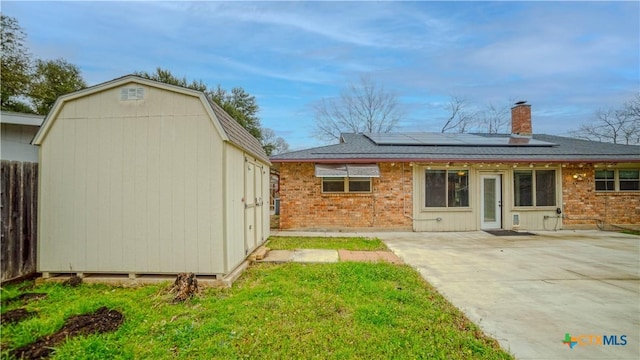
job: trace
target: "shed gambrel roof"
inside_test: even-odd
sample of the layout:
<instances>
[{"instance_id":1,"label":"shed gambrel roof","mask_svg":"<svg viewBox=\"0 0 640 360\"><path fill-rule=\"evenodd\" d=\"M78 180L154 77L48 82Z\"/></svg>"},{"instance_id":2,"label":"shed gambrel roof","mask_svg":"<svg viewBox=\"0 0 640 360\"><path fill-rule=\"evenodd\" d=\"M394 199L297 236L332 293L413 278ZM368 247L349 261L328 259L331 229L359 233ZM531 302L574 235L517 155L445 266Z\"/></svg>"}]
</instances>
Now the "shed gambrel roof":
<instances>
[{"instance_id":1,"label":"shed gambrel roof","mask_svg":"<svg viewBox=\"0 0 640 360\"><path fill-rule=\"evenodd\" d=\"M32 142L35 145L40 145L64 103L76 99L116 87L132 83L136 83L179 93L186 95L198 97L211 116L214 124L221 134L223 141L227 141L242 149L265 163L270 164L269 159L259 141L238 123L219 106L208 98L204 93L199 91L156 81L144 78L134 75L128 75L68 94L60 96L56 101L52 109L47 115L40 129Z\"/></svg>"},{"instance_id":2,"label":"shed gambrel roof","mask_svg":"<svg viewBox=\"0 0 640 360\"><path fill-rule=\"evenodd\" d=\"M207 99L209 104L231 142L241 147L244 145L245 149L265 162L269 163L269 160L260 142L227 113L216 103L210 99Z\"/></svg>"},{"instance_id":3,"label":"shed gambrel roof","mask_svg":"<svg viewBox=\"0 0 640 360\"><path fill-rule=\"evenodd\" d=\"M586 162L640 162L640 146L605 143L551 135L533 135L533 139L551 144L547 146L489 145L379 145L364 134L343 133L340 144L319 147L276 155L271 157L272 163L295 162L333 163L349 162L353 163L405 161L418 162L424 161L457 162L567 162L573 163ZM473 134L486 138L510 138L509 134ZM437 137L438 134L429 134Z\"/></svg>"}]
</instances>

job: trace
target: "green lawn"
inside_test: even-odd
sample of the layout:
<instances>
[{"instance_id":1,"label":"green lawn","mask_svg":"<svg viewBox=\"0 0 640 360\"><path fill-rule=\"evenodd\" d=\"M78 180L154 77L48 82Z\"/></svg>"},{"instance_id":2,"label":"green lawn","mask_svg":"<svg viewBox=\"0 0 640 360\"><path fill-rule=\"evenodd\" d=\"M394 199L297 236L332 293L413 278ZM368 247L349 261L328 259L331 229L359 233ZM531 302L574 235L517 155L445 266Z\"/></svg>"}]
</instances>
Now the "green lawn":
<instances>
[{"instance_id":1,"label":"green lawn","mask_svg":"<svg viewBox=\"0 0 640 360\"><path fill-rule=\"evenodd\" d=\"M180 304L170 305L171 295L164 290L171 284L130 288L84 284L76 288L49 283L28 288L29 282L3 287L2 300L12 298L24 292L47 292L46 298L25 303L14 302L2 307L2 312L22 306L38 312L37 316L14 325L3 325L1 329L2 358L6 358L9 351L59 329L68 316L91 312L104 305L124 313L125 322L116 332L73 339L58 347L52 358L59 359L294 359L302 358L329 359L511 359L510 355L500 349L495 340L488 338L440 295L409 266L384 263L339 262L330 264L253 264L230 289L207 289L197 297Z\"/></svg>"},{"instance_id":2,"label":"green lawn","mask_svg":"<svg viewBox=\"0 0 640 360\"><path fill-rule=\"evenodd\" d=\"M281 237L271 236L266 246L273 250L315 249L341 249L354 251L359 250L367 251L382 250L387 250L386 245L380 240L361 237L354 237L350 238L344 237L295 237L293 236Z\"/></svg>"}]
</instances>

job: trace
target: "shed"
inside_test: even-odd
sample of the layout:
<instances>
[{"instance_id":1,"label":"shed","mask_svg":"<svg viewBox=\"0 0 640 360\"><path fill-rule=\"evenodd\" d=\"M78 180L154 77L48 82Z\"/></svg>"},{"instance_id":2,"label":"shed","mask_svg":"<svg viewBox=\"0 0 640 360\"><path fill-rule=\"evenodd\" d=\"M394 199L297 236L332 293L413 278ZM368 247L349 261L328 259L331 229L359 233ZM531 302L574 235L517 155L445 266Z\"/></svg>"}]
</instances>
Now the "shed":
<instances>
[{"instance_id":1,"label":"shed","mask_svg":"<svg viewBox=\"0 0 640 360\"><path fill-rule=\"evenodd\" d=\"M201 92L129 75L60 97L32 142L40 147L38 271L46 278L58 273L94 274L128 274L131 278L146 274L173 274L184 272L223 278L243 263L248 255L269 237L269 210L268 206L270 163L258 140Z\"/></svg>"}]
</instances>

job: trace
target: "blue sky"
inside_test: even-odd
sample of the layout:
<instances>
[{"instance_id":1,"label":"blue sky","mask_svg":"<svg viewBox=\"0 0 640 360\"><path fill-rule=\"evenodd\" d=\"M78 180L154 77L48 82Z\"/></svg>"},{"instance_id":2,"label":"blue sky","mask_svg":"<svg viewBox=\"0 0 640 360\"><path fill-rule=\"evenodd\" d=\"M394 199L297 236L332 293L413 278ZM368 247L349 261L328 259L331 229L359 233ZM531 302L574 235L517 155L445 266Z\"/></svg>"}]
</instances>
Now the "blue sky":
<instances>
[{"instance_id":1,"label":"blue sky","mask_svg":"<svg viewBox=\"0 0 640 360\"><path fill-rule=\"evenodd\" d=\"M583 122L593 120L595 110L621 106L640 90L640 2L191 2L156 2L138 1L116 2L22 2L2 0L2 13L16 18L27 34L28 46L34 57L45 59L63 58L79 66L86 81L90 86L136 71L153 72L157 66L168 69L178 76L202 80L212 88L218 84L227 90L239 85L258 99L262 126L272 129L295 149L323 144L312 136L314 127L312 105L323 98L338 96L343 87L365 75L397 95L407 115L400 123L400 131L439 131L447 115L444 107L450 96L459 96L476 105L508 105L514 100L527 100L532 106L533 132L563 135Z\"/></svg>"}]
</instances>

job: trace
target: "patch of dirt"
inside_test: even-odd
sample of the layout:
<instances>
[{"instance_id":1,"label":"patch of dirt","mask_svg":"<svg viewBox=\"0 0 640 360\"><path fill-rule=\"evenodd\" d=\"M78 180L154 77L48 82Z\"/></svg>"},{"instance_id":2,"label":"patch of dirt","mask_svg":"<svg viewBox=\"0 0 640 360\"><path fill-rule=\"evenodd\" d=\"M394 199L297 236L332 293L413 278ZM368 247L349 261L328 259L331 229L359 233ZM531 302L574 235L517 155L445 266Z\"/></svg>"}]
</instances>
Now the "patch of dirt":
<instances>
[{"instance_id":1,"label":"patch of dirt","mask_svg":"<svg viewBox=\"0 0 640 360\"><path fill-rule=\"evenodd\" d=\"M29 293L24 293L12 298L8 299L2 301L2 304L5 305L18 301L23 301L28 302L33 300L37 300L45 297L48 295L45 293L31 293L27 292Z\"/></svg>"},{"instance_id":2,"label":"patch of dirt","mask_svg":"<svg viewBox=\"0 0 640 360\"><path fill-rule=\"evenodd\" d=\"M200 291L197 280L194 273L179 273L172 287L169 291L171 293L177 293L171 303L183 302L197 294Z\"/></svg>"},{"instance_id":3,"label":"patch of dirt","mask_svg":"<svg viewBox=\"0 0 640 360\"><path fill-rule=\"evenodd\" d=\"M123 314L115 310L111 310L105 307L101 307L93 313L77 315L73 316L66 320L62 328L54 334L49 335L40 338L33 343L23 346L12 351L11 355L19 359L40 359L49 357L53 353L55 346L65 341L66 339L78 336L110 332L114 331L124 322L124 318Z\"/></svg>"},{"instance_id":4,"label":"patch of dirt","mask_svg":"<svg viewBox=\"0 0 640 360\"><path fill-rule=\"evenodd\" d=\"M36 315L38 313L29 311L23 308L17 308L19 309L10 310L1 315L0 320L0 324L4 325L7 324L12 324L17 323L28 318Z\"/></svg>"}]
</instances>

